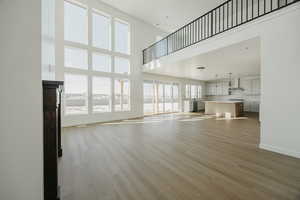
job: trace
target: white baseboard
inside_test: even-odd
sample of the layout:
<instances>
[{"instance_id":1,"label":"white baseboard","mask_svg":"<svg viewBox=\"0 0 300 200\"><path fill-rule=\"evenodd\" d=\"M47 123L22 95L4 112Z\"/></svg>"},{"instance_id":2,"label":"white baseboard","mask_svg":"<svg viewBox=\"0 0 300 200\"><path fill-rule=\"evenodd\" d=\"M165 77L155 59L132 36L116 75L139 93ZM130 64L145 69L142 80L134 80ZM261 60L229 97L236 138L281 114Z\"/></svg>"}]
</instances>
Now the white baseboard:
<instances>
[{"instance_id":1,"label":"white baseboard","mask_svg":"<svg viewBox=\"0 0 300 200\"><path fill-rule=\"evenodd\" d=\"M296 158L300 158L300 152L291 151L286 149L281 148L274 146L265 144L261 144L260 143L259 148L270 151L286 155L291 156Z\"/></svg>"}]
</instances>

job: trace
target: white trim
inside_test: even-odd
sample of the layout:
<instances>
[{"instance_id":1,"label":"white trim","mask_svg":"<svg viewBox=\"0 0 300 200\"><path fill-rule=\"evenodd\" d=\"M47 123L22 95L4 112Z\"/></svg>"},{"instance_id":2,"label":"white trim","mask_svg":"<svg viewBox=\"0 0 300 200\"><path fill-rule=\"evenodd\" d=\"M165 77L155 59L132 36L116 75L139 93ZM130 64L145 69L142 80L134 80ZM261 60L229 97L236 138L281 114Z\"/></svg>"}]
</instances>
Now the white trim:
<instances>
[{"instance_id":1,"label":"white trim","mask_svg":"<svg viewBox=\"0 0 300 200\"><path fill-rule=\"evenodd\" d=\"M76 6L78 6L85 9L88 9L88 6L87 5L76 0L63 0L66 2L72 4Z\"/></svg>"},{"instance_id":2,"label":"white trim","mask_svg":"<svg viewBox=\"0 0 300 200\"><path fill-rule=\"evenodd\" d=\"M278 153L285 155L291 156L296 158L300 158L300 152L297 152L293 151L278 147L272 145L264 144L260 143L262 144L259 144L259 148L270 151Z\"/></svg>"}]
</instances>

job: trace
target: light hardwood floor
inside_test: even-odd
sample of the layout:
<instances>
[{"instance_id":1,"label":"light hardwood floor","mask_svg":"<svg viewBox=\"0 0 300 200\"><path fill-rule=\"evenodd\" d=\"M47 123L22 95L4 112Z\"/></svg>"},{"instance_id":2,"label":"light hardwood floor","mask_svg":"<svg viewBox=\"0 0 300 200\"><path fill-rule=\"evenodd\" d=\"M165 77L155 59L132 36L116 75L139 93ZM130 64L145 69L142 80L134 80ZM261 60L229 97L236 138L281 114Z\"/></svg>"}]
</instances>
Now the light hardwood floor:
<instances>
[{"instance_id":1,"label":"light hardwood floor","mask_svg":"<svg viewBox=\"0 0 300 200\"><path fill-rule=\"evenodd\" d=\"M62 136L64 154L61 162L62 200L204 200L243 199L247 200L300 199L300 160L290 157L258 149L259 137L259 124L257 118L251 115L250 119L220 120L202 115L171 114L105 124L96 124L83 127L64 128Z\"/></svg>"}]
</instances>

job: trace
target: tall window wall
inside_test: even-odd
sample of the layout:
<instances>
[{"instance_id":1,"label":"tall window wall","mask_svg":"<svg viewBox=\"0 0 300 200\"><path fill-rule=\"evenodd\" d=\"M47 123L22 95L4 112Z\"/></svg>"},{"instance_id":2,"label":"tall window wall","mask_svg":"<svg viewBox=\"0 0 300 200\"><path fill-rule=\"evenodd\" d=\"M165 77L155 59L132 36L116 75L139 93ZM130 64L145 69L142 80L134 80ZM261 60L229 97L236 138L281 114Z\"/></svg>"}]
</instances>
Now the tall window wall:
<instances>
[{"instance_id":1,"label":"tall window wall","mask_svg":"<svg viewBox=\"0 0 300 200\"><path fill-rule=\"evenodd\" d=\"M144 81L144 86L143 84L144 92L144 114L166 113L173 112L178 112L180 111L179 107L180 105L179 90L179 84L177 83L166 83L155 81Z\"/></svg>"},{"instance_id":2,"label":"tall window wall","mask_svg":"<svg viewBox=\"0 0 300 200\"><path fill-rule=\"evenodd\" d=\"M131 107L130 95L131 91L131 61L130 63L131 56L130 43L131 39L130 28L130 24L123 20L110 15L101 11L73 1L65 0L64 3L64 66L65 88L65 115L75 115L79 114L83 115L101 113L130 111Z\"/></svg>"}]
</instances>

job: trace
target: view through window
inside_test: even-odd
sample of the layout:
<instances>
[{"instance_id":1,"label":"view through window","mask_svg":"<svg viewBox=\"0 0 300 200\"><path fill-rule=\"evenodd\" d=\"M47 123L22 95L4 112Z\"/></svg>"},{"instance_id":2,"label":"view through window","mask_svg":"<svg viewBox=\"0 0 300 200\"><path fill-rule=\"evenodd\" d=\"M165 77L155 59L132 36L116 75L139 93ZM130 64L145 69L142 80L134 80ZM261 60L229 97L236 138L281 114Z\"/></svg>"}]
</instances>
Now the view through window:
<instances>
[{"instance_id":1,"label":"view through window","mask_svg":"<svg viewBox=\"0 0 300 200\"><path fill-rule=\"evenodd\" d=\"M165 83L157 81L146 80L143 85L144 95L144 114L166 113L173 112L179 112L180 110L179 105L180 107L179 88L179 84L177 83Z\"/></svg>"}]
</instances>

